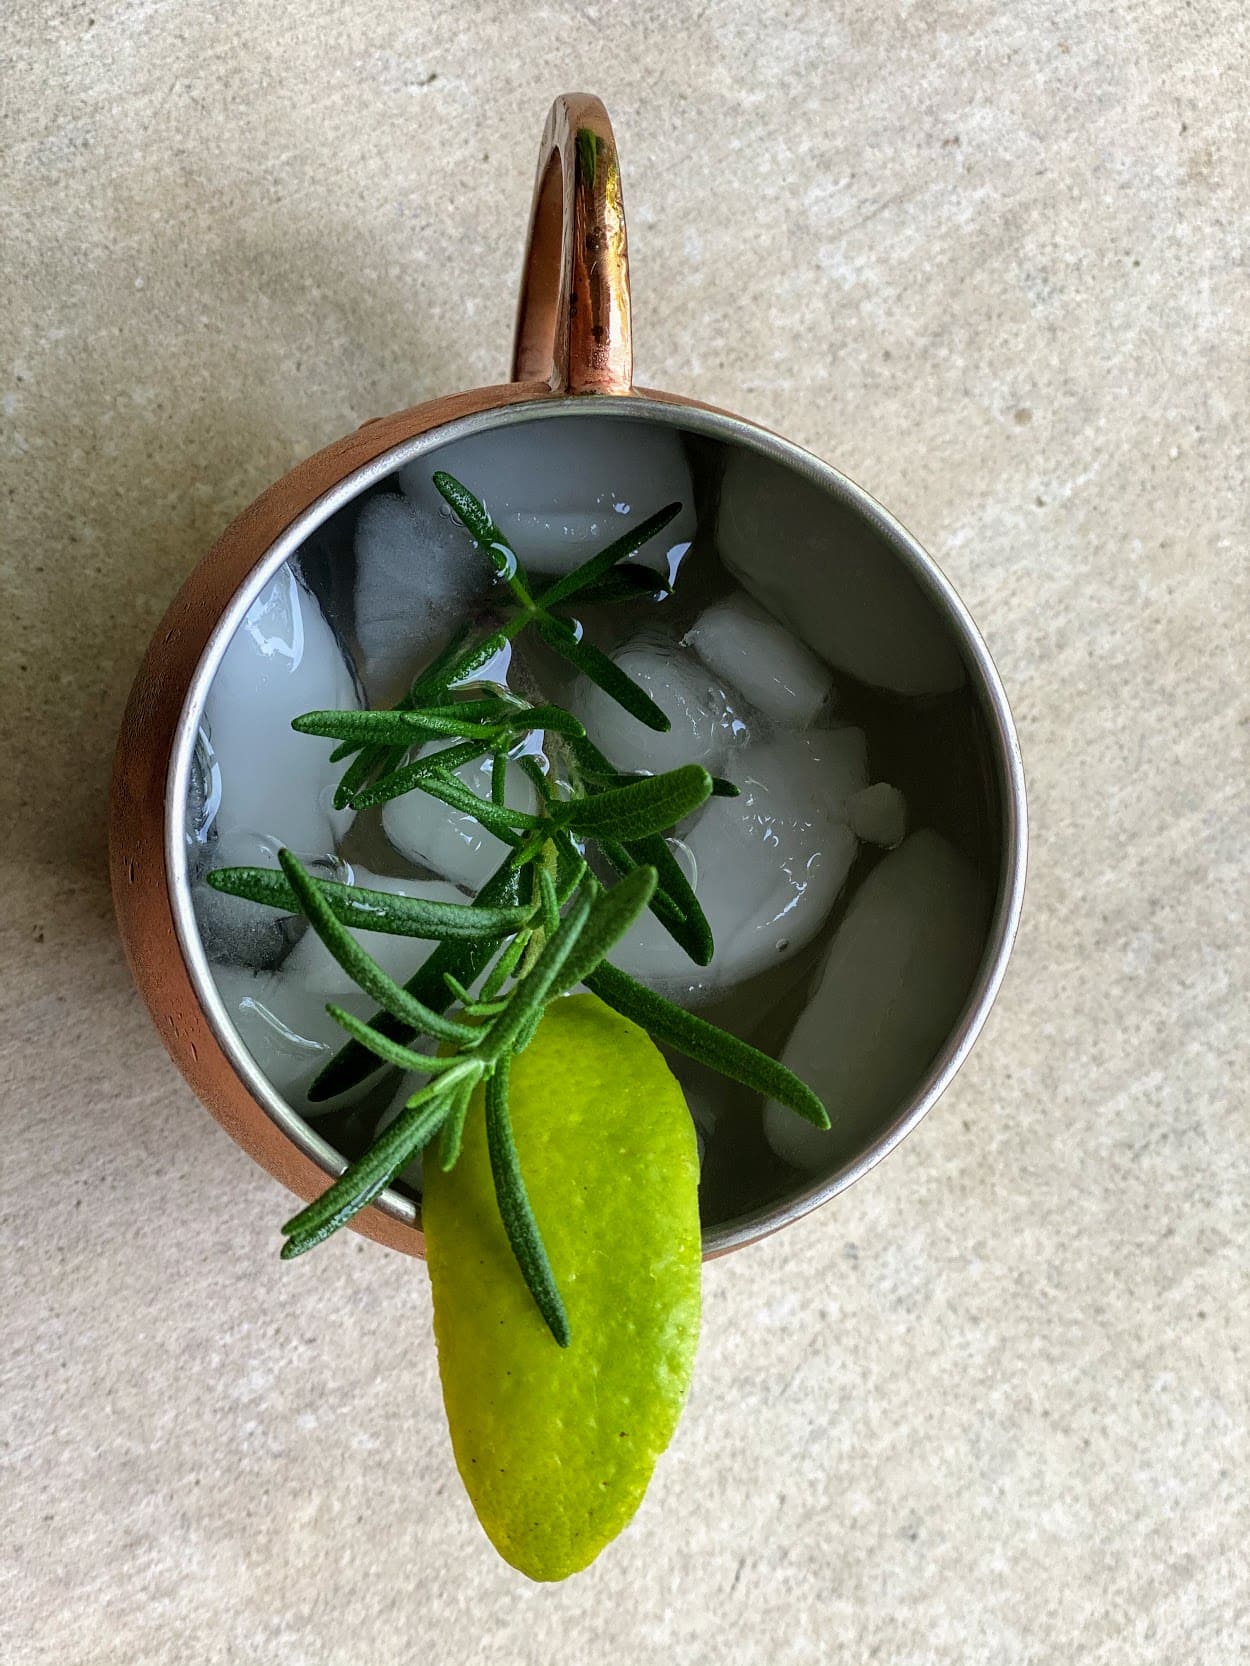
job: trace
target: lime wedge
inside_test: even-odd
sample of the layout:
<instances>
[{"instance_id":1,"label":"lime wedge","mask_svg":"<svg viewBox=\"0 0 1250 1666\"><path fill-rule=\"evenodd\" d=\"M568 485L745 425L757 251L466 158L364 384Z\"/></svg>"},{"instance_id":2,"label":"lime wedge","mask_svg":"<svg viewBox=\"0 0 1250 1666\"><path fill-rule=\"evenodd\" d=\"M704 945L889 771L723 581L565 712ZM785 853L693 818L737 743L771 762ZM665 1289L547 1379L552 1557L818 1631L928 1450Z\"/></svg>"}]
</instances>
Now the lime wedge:
<instances>
[{"instance_id":1,"label":"lime wedge","mask_svg":"<svg viewBox=\"0 0 1250 1666\"><path fill-rule=\"evenodd\" d=\"M550 1335L519 1273L500 1220L491 1178L481 1093L471 1107L460 1158L449 1174L430 1161L426 1167L423 1211L443 1393L457 1466L485 1531L502 1557L534 1580L559 1580L585 1567L633 1517L686 1399L696 1349L700 1310L700 1232L697 1203L698 1169L694 1130L679 1086L647 1033L588 994L553 1002L531 1044L512 1064L511 1119L522 1173L568 1316L572 1340L562 1349Z\"/></svg>"}]
</instances>

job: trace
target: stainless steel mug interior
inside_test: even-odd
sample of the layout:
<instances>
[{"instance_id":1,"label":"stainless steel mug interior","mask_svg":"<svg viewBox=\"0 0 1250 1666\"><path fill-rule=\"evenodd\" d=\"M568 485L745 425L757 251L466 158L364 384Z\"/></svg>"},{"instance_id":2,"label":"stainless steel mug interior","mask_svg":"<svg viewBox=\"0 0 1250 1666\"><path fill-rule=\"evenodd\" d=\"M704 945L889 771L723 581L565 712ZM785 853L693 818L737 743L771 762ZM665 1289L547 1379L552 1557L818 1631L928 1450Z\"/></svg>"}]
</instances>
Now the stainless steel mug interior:
<instances>
[{"instance_id":1,"label":"stainless steel mug interior","mask_svg":"<svg viewBox=\"0 0 1250 1666\"><path fill-rule=\"evenodd\" d=\"M599 399L547 397L454 420L392 448L342 479L290 525L240 587L217 625L187 691L169 764L166 853L180 951L221 1046L250 1093L281 1132L329 1177L342 1160L314 1126L291 1109L259 1070L222 1006L197 928L187 868L185 810L195 742L208 692L226 647L252 602L284 561L305 562L314 546L323 570L349 560L355 510L406 465L446 466L472 480L475 459L544 423L544 446L555 452L565 423L600 425L600 444L610 448L624 423L643 435L665 429L676 435L711 500L701 506L701 520L732 514L780 567L770 582L804 589L793 605L829 605L846 621L847 653L871 637L896 664L888 674L905 690L919 622L921 651L958 662L968 720L950 733L936 767L950 778L954 797L976 795L981 812L974 855L989 905L979 964L943 1042L896 1103L840 1119L830 1135L828 1166L815 1177L786 1172L763 1151L738 1184L724 1184L706 1209L706 1252L719 1254L780 1228L836 1195L891 1150L938 1099L972 1046L1001 981L1020 913L1025 867L1024 789L1018 744L999 677L976 628L948 581L912 536L856 484L802 449L732 415L644 394ZM384 1192L376 1207L405 1226L418 1224L417 1209L401 1191ZM899 710L926 710L925 696L898 694Z\"/></svg>"}]
</instances>

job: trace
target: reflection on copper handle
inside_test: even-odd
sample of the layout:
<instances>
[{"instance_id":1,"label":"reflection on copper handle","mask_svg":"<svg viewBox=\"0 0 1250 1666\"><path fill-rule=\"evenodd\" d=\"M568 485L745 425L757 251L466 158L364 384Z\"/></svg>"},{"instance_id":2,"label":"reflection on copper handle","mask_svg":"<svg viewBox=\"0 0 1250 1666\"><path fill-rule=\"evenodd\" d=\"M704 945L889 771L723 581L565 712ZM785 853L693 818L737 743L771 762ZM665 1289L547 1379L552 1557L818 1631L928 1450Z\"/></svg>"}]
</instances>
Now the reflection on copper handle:
<instances>
[{"instance_id":1,"label":"reflection on copper handle","mask_svg":"<svg viewBox=\"0 0 1250 1666\"><path fill-rule=\"evenodd\" d=\"M590 95L570 94L555 99L543 133L519 301L512 367L513 381L545 381L560 393L625 393L631 390L633 369L627 241L618 158L610 121L600 100Z\"/></svg>"}]
</instances>

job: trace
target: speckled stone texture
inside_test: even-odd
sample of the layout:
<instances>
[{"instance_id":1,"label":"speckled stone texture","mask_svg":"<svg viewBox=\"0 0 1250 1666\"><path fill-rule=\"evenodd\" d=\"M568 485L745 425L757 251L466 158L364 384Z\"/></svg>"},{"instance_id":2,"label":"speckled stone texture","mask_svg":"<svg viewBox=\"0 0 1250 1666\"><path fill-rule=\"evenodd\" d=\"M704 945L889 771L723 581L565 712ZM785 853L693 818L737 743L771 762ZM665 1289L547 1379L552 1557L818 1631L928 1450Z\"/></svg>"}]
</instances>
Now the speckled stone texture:
<instances>
[{"instance_id":1,"label":"speckled stone texture","mask_svg":"<svg viewBox=\"0 0 1250 1666\"><path fill-rule=\"evenodd\" d=\"M479 4L10 0L0 24L4 253L0 294L3 546L3 1181L5 1310L0 1658L17 1666L462 1666L778 1666L808 1662L1233 1664L1250 1654L1247 1399L1247 532L1247 25L1240 0L903 4ZM293 461L371 415L503 374L536 141L551 96L580 86L602 94L617 124L632 237L639 378L747 412L829 458L885 501L934 550L981 623L1014 701L1030 779L1034 836L1025 929L995 1016L956 1086L904 1147L817 1218L708 1270L706 1327L691 1407L635 1526L585 1575L558 1589L531 1587L492 1557L456 1480L440 1412L424 1270L347 1236L291 1268L273 1254L284 1199L195 1104L166 1059L124 972L105 889L102 818L112 736L143 644L176 585L228 518Z\"/></svg>"}]
</instances>

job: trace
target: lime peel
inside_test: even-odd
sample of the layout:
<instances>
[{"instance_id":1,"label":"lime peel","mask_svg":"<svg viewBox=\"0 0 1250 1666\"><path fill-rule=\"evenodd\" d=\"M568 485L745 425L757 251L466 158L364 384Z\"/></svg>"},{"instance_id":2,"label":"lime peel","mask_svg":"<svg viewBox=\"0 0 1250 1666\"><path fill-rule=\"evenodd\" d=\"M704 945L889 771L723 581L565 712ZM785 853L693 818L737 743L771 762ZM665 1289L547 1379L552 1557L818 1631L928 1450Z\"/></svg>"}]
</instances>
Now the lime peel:
<instances>
[{"instance_id":1,"label":"lime peel","mask_svg":"<svg viewBox=\"0 0 1250 1666\"><path fill-rule=\"evenodd\" d=\"M697 1202L698 1166L694 1131L679 1085L646 1032L590 994L553 1002L530 1046L511 1063L511 1124L524 1181L568 1315L571 1345L559 1348L540 1317L517 1267L494 1200L482 1091L475 1094L455 1169L427 1168L423 1211L443 1393L457 1466L484 1529L503 1558L535 1580L560 1580L588 1565L634 1516L659 1456L671 1439L688 1391L699 1329L701 1244Z\"/></svg>"}]
</instances>

